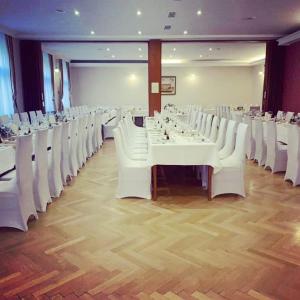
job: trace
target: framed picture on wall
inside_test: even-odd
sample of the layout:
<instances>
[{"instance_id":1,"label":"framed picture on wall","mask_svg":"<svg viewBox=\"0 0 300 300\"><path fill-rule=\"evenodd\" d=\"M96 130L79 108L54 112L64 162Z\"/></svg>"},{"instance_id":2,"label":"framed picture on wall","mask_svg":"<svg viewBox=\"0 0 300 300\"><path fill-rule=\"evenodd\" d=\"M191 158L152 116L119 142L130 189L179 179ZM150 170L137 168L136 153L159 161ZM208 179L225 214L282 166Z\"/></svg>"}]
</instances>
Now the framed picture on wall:
<instances>
[{"instance_id":1,"label":"framed picture on wall","mask_svg":"<svg viewBox=\"0 0 300 300\"><path fill-rule=\"evenodd\" d=\"M176 95L176 76L162 76L161 81L161 94L164 95Z\"/></svg>"}]
</instances>

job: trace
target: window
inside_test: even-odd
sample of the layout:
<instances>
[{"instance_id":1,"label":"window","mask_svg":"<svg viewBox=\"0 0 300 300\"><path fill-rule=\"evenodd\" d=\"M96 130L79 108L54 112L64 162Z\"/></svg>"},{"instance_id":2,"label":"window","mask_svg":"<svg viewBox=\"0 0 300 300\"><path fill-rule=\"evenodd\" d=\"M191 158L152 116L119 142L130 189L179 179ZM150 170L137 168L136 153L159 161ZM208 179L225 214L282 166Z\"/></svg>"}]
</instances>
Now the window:
<instances>
[{"instance_id":1,"label":"window","mask_svg":"<svg viewBox=\"0 0 300 300\"><path fill-rule=\"evenodd\" d=\"M63 98L62 100L63 104L63 108L65 109L70 107L70 101L69 84L69 80L68 73L67 64L64 60L63 63Z\"/></svg>"},{"instance_id":2,"label":"window","mask_svg":"<svg viewBox=\"0 0 300 300\"><path fill-rule=\"evenodd\" d=\"M46 112L51 112L55 111L54 102L53 86L52 81L52 73L50 61L49 54L45 53L43 53L43 67L44 87L44 96L45 108Z\"/></svg>"},{"instance_id":3,"label":"window","mask_svg":"<svg viewBox=\"0 0 300 300\"><path fill-rule=\"evenodd\" d=\"M12 85L10 73L10 68L9 55L7 47L6 39L4 34L0 33L0 115L10 115L14 113L13 94L12 89Z\"/></svg>"}]
</instances>

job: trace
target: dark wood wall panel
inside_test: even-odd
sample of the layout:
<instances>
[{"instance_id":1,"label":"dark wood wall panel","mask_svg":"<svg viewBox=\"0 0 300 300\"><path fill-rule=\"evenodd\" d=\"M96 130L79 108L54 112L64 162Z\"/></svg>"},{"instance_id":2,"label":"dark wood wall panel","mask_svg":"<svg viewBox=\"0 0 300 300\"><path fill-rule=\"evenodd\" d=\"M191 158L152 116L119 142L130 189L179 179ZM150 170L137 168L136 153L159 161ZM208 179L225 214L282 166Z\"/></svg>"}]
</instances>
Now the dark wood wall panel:
<instances>
[{"instance_id":1,"label":"dark wood wall panel","mask_svg":"<svg viewBox=\"0 0 300 300\"><path fill-rule=\"evenodd\" d=\"M148 106L149 104L149 115L152 116L154 115L154 111L161 111L161 93L160 89L161 81L161 41L159 40L150 40L148 44L148 85L149 101ZM151 89L151 85L154 81L159 83L159 93L152 93Z\"/></svg>"},{"instance_id":2,"label":"dark wood wall panel","mask_svg":"<svg viewBox=\"0 0 300 300\"><path fill-rule=\"evenodd\" d=\"M20 43L21 66L22 72L23 89L24 109L25 111L38 110L42 110L44 113L43 96L43 69L42 52L41 41L21 40Z\"/></svg>"}]
</instances>

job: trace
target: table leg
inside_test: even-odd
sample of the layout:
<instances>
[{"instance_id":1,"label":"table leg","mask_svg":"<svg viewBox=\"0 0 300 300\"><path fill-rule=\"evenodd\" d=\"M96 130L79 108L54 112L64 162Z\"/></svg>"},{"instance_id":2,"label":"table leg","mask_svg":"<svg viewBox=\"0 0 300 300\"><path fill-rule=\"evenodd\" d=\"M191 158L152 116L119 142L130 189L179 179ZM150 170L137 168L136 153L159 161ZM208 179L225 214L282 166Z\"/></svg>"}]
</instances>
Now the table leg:
<instances>
[{"instance_id":1,"label":"table leg","mask_svg":"<svg viewBox=\"0 0 300 300\"><path fill-rule=\"evenodd\" d=\"M213 171L213 167L209 166L208 167L208 200L211 201L212 199L212 179Z\"/></svg>"},{"instance_id":2,"label":"table leg","mask_svg":"<svg viewBox=\"0 0 300 300\"><path fill-rule=\"evenodd\" d=\"M152 166L152 172L153 188L153 194L152 198L154 202L155 201L157 200L157 165L153 165L155 166Z\"/></svg>"}]
</instances>

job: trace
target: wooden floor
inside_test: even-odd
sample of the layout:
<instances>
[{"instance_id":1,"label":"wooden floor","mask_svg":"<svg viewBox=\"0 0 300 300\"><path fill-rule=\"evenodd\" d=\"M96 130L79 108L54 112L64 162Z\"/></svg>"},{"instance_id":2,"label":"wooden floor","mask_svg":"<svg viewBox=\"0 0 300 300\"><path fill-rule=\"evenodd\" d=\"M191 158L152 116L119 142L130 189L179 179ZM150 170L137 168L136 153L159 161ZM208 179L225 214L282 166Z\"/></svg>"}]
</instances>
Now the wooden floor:
<instances>
[{"instance_id":1,"label":"wooden floor","mask_svg":"<svg viewBox=\"0 0 300 300\"><path fill-rule=\"evenodd\" d=\"M250 161L247 166L247 199L234 196L218 197L208 203L206 193L193 185L189 188L162 183L157 202L141 199L115 199L115 190L117 182L117 170L113 141L107 141L100 152L91 159L70 186L66 188L62 196L48 207L47 213L41 214L39 220L30 222L28 232L24 233L11 229L0 229L0 299L204 299L239 299L243 300L258 299L300 299L300 188L292 188L290 183L284 182L282 174L273 175Z\"/></svg>"}]
</instances>

